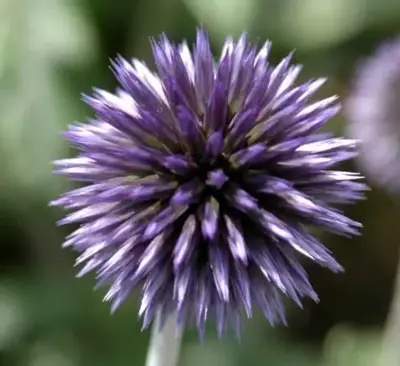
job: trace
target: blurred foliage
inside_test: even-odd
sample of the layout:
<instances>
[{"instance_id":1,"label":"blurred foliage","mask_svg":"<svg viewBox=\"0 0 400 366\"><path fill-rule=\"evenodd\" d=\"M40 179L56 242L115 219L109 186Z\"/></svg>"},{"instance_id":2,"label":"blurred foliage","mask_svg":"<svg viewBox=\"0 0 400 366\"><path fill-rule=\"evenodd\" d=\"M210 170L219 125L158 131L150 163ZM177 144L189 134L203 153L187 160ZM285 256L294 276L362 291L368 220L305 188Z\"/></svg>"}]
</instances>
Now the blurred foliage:
<instances>
[{"instance_id":1,"label":"blurred foliage","mask_svg":"<svg viewBox=\"0 0 400 366\"><path fill-rule=\"evenodd\" d=\"M0 0L0 263L0 365L11 366L143 365L149 333L140 331L141 324L137 318L137 299L133 299L114 316L110 316L108 305L101 303L103 291L92 292L93 278L74 280L73 255L60 248L66 231L54 225L61 213L47 207L48 200L67 188L69 183L51 175L51 161L73 153L59 135L68 123L89 118L89 112L80 100L80 92L90 92L91 87L112 88L116 85L108 68L109 58L119 54L146 59L151 65L148 37L165 32L176 41L185 38L192 42L197 24L203 24L211 34L213 45L217 50L227 35L247 30L253 39L269 38L274 42L273 57L274 61L295 47L297 61L305 64L305 75L327 75L331 79L323 93L336 93L345 98L354 67L381 41L400 32L400 2L396 0L246 0L80 0ZM290 310L289 327L273 329L258 315L246 324L239 347L232 335L219 342L211 327L204 343L199 343L195 331L188 331L180 365L238 366L242 365L319 366L374 365L379 349L382 326L387 312L395 270L400 229L395 223L400 212L394 201L375 188L367 201L349 209L349 214L365 224L364 236L351 241L327 236L323 239L335 252L346 269L345 275L335 276L311 265L309 269L312 281L321 296L321 305L306 303L304 311ZM328 127L338 132L342 130L344 120L339 118Z\"/></svg>"}]
</instances>

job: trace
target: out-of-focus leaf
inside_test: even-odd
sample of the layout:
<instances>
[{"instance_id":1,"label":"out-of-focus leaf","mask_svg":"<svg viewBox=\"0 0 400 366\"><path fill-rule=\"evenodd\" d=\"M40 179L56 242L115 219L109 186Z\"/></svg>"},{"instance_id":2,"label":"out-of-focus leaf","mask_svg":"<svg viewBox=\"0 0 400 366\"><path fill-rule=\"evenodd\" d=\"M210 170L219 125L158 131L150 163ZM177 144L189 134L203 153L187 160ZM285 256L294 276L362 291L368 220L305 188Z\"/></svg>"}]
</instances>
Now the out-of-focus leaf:
<instances>
[{"instance_id":1,"label":"out-of-focus leaf","mask_svg":"<svg viewBox=\"0 0 400 366\"><path fill-rule=\"evenodd\" d=\"M301 1L293 0L284 1L285 6L281 15L282 23L282 37L299 48L306 49L314 49L334 45L350 38L360 30L365 23L366 9L363 0L356 0L352 1L342 0L305 0Z\"/></svg>"},{"instance_id":2,"label":"out-of-focus leaf","mask_svg":"<svg viewBox=\"0 0 400 366\"><path fill-rule=\"evenodd\" d=\"M385 28L391 25L398 26L400 19L400 2L397 0L386 0L379 2L375 0L366 0L365 3L366 3L367 15L368 23L376 26L380 26L381 28Z\"/></svg>"},{"instance_id":3,"label":"out-of-focus leaf","mask_svg":"<svg viewBox=\"0 0 400 366\"><path fill-rule=\"evenodd\" d=\"M26 307L23 303L21 297L13 287L2 284L0 287L0 350L3 351L8 348L13 346L20 341L20 337L22 337L28 325L28 322L26 314Z\"/></svg>"},{"instance_id":4,"label":"out-of-focus leaf","mask_svg":"<svg viewBox=\"0 0 400 366\"><path fill-rule=\"evenodd\" d=\"M347 326L339 325L332 329L326 338L322 366L376 366L380 352L380 347L381 337L379 333L375 331L358 331Z\"/></svg>"},{"instance_id":5,"label":"out-of-focus leaf","mask_svg":"<svg viewBox=\"0 0 400 366\"><path fill-rule=\"evenodd\" d=\"M51 172L51 161L65 155L66 144L62 142L60 131L72 120L78 116L79 97L72 98L63 87L59 73L63 66L89 61L97 52L91 30L73 2L66 0L2 0L0 7L0 55L0 163L3 177L0 182L0 191L4 194L20 189L51 197L61 188L55 183L62 181L53 178Z\"/></svg>"},{"instance_id":6,"label":"out-of-focus leaf","mask_svg":"<svg viewBox=\"0 0 400 366\"><path fill-rule=\"evenodd\" d=\"M55 341L54 337L50 340L42 341L38 341L33 345L30 348L24 356L24 363L28 366L79 366L79 355L73 342L67 342L63 339L58 339Z\"/></svg>"},{"instance_id":7,"label":"out-of-focus leaf","mask_svg":"<svg viewBox=\"0 0 400 366\"><path fill-rule=\"evenodd\" d=\"M171 0L167 1L161 0L157 0L147 1L143 0L138 2L137 7L137 13L134 13L133 24L130 30L129 41L127 47L128 57L137 57L152 62L152 53L149 41L149 37L158 37L161 33L165 33L172 38L181 25L183 17L188 14L182 0Z\"/></svg>"},{"instance_id":8,"label":"out-of-focus leaf","mask_svg":"<svg viewBox=\"0 0 400 366\"><path fill-rule=\"evenodd\" d=\"M222 38L229 34L237 35L243 31L251 29L255 19L258 9L258 0L249 0L245 1L239 0L185 0L185 3L189 9L194 15L200 24L204 24L210 32L214 33Z\"/></svg>"},{"instance_id":9,"label":"out-of-focus leaf","mask_svg":"<svg viewBox=\"0 0 400 366\"><path fill-rule=\"evenodd\" d=\"M180 365L185 366L201 366L205 365L212 366L229 366L236 365L235 360L235 356L229 346L217 340L212 341L206 341L206 345L194 342L183 349L182 356L181 355Z\"/></svg>"},{"instance_id":10,"label":"out-of-focus leaf","mask_svg":"<svg viewBox=\"0 0 400 366\"><path fill-rule=\"evenodd\" d=\"M199 344L196 332L191 332L190 343L184 348L182 358L180 365L185 366L199 366L197 365L218 366L269 365L280 366L317 366L319 359L318 348L306 342L294 342L284 337L283 328L272 328L261 314L257 311L252 320L243 320L243 327L240 342L235 336L233 331L229 330L223 339L219 339L215 333L215 324L210 320L210 326L206 333L205 340Z\"/></svg>"}]
</instances>

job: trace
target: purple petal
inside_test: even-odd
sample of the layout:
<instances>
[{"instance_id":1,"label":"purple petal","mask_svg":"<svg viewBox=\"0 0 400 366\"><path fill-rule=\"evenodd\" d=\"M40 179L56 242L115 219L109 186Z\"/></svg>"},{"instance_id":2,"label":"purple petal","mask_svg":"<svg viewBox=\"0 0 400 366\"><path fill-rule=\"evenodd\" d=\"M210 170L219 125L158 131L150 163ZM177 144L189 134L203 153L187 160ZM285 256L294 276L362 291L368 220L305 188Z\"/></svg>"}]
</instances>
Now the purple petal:
<instances>
[{"instance_id":1,"label":"purple petal","mask_svg":"<svg viewBox=\"0 0 400 366\"><path fill-rule=\"evenodd\" d=\"M204 237L210 240L214 240L218 231L219 209L219 205L218 201L213 198L211 198L204 206L202 221L202 232Z\"/></svg>"},{"instance_id":2,"label":"purple petal","mask_svg":"<svg viewBox=\"0 0 400 366\"><path fill-rule=\"evenodd\" d=\"M232 219L227 216L224 216L225 223L227 230L227 241L230 248L231 253L234 259L244 264L248 263L247 251L248 251L242 231L238 222L234 222Z\"/></svg>"},{"instance_id":3,"label":"purple petal","mask_svg":"<svg viewBox=\"0 0 400 366\"><path fill-rule=\"evenodd\" d=\"M162 162L161 163L168 169L172 172L179 175L184 175L190 172L190 171L193 167L191 160L184 156L178 155L171 155L162 158Z\"/></svg>"},{"instance_id":4,"label":"purple petal","mask_svg":"<svg viewBox=\"0 0 400 366\"><path fill-rule=\"evenodd\" d=\"M209 158L214 159L218 157L219 157L223 150L224 146L224 137L222 132L221 131L217 131L213 133L208 138L206 146L206 157Z\"/></svg>"},{"instance_id":5,"label":"purple petal","mask_svg":"<svg viewBox=\"0 0 400 366\"><path fill-rule=\"evenodd\" d=\"M191 255L196 247L196 235L195 237L196 229L196 218L192 215L187 218L180 235L175 245L173 256L173 261L175 270L179 268L184 264L188 264Z\"/></svg>"},{"instance_id":6,"label":"purple petal","mask_svg":"<svg viewBox=\"0 0 400 366\"><path fill-rule=\"evenodd\" d=\"M201 183L197 178L187 183L181 185L176 191L172 197L170 202L175 205L182 205L184 206L189 205L198 201L199 196L203 189L203 187Z\"/></svg>"},{"instance_id":7,"label":"purple petal","mask_svg":"<svg viewBox=\"0 0 400 366\"><path fill-rule=\"evenodd\" d=\"M230 291L229 278L230 274L227 253L221 248L217 245L212 245L208 247L209 251L209 255L210 265L214 281L215 287L218 293L219 298L224 302L228 302L230 299Z\"/></svg>"},{"instance_id":8,"label":"purple petal","mask_svg":"<svg viewBox=\"0 0 400 366\"><path fill-rule=\"evenodd\" d=\"M214 170L208 173L206 184L209 186L214 187L220 189L229 179L229 178L224 172L222 169L217 169L219 170Z\"/></svg>"}]
</instances>

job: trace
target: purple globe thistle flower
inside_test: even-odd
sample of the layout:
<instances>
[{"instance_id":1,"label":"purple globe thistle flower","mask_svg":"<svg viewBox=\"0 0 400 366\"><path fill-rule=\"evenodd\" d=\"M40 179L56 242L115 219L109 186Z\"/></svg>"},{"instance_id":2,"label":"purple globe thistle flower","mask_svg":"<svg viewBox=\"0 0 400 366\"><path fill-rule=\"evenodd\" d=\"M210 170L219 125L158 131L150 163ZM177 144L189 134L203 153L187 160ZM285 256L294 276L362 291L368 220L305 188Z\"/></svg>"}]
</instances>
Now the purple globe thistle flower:
<instances>
[{"instance_id":1,"label":"purple globe thistle flower","mask_svg":"<svg viewBox=\"0 0 400 366\"><path fill-rule=\"evenodd\" d=\"M400 191L400 171L399 167L400 151L400 38L398 38L379 46L374 55L362 63L358 69L352 90L348 98L346 109L346 113L349 121L348 128L349 135L361 140L359 162L366 175L378 184L395 193Z\"/></svg>"},{"instance_id":2,"label":"purple globe thistle flower","mask_svg":"<svg viewBox=\"0 0 400 366\"><path fill-rule=\"evenodd\" d=\"M259 50L242 35L238 41L227 39L218 63L213 59L206 33L200 29L192 52L185 43L176 45L163 36L152 43L158 74L154 74L139 60L129 62L120 57L112 65L121 87L114 95L98 89L84 100L96 111L96 118L88 123L72 125L65 134L81 153L77 158L56 161L57 171L74 180L88 182L87 186L66 193L52 203L73 210L60 224L80 223L80 227L68 237L64 246L73 248L80 254L76 264L85 264L79 275L95 270L99 285L111 284L105 300L111 302L113 311L137 288L141 290L141 315L146 328L159 310L162 319L176 312L178 327L192 323L203 333L207 318L214 318L220 335L229 323L238 331L242 315L251 316L254 305L259 306L271 324L285 322L283 294L292 299L300 306L304 297L318 299L300 262L301 255L335 272L342 269L329 252L309 231L309 227L317 227L344 235L356 235L361 225L328 206L332 203L349 203L361 198L365 185L357 182L359 174L330 169L334 165L355 155L356 142L317 131L340 110L335 96L313 103L308 100L323 83L324 79L316 79L294 87L301 66L290 66L291 54L274 67L267 62L271 43L267 42Z\"/></svg>"}]
</instances>

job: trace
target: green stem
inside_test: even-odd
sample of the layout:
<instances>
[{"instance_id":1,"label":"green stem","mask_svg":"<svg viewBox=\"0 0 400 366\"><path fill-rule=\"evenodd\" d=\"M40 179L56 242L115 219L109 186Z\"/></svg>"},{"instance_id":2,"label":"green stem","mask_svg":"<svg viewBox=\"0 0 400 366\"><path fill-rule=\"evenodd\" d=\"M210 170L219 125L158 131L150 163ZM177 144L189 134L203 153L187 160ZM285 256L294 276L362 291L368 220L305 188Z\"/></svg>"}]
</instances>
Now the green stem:
<instances>
[{"instance_id":1,"label":"green stem","mask_svg":"<svg viewBox=\"0 0 400 366\"><path fill-rule=\"evenodd\" d=\"M181 345L182 335L176 328L176 320L175 316L171 316L160 332L160 317L158 313L153 325L153 328L146 360L146 366L177 366L179 361L179 357Z\"/></svg>"}]
</instances>

